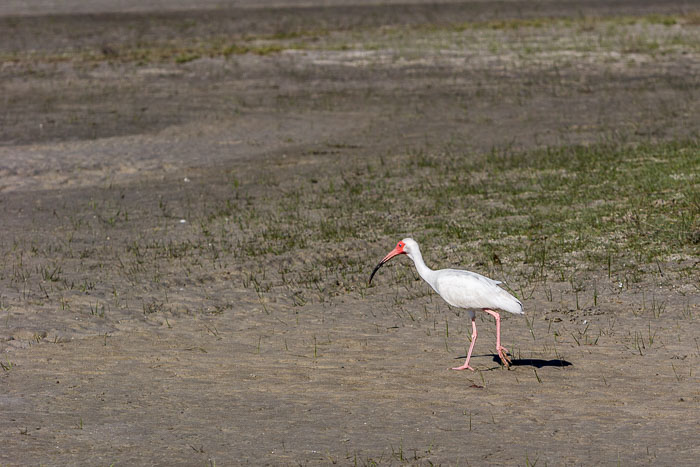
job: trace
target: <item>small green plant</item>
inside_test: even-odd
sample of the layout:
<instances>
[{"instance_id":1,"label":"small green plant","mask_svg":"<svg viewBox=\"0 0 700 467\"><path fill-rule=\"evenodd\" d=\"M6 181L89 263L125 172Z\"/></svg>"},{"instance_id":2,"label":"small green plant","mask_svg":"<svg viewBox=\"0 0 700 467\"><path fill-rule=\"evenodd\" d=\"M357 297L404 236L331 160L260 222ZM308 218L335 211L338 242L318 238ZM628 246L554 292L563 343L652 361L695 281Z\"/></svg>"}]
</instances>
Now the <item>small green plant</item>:
<instances>
[{"instance_id":1,"label":"small green plant","mask_svg":"<svg viewBox=\"0 0 700 467\"><path fill-rule=\"evenodd\" d=\"M180 64L182 64L190 62L196 60L200 58L200 55L197 53L184 53L177 55L174 59L175 63Z\"/></svg>"}]
</instances>

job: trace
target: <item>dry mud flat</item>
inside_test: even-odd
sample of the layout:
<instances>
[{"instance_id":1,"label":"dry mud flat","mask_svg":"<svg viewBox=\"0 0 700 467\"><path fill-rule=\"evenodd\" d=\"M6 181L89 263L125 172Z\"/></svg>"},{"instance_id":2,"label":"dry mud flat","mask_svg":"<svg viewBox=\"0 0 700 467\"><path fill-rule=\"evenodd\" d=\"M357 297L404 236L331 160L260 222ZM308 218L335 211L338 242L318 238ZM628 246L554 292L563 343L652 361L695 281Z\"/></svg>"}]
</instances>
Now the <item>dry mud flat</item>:
<instances>
[{"instance_id":1,"label":"dry mud flat","mask_svg":"<svg viewBox=\"0 0 700 467\"><path fill-rule=\"evenodd\" d=\"M698 226L698 143L700 54L697 14L687 2L536 2L537 8L525 11L521 2L451 2L437 6L368 4L301 9L289 5L254 10L254 22L234 8L157 14L134 10L127 15L107 13L95 2L94 15L16 16L7 4L2 13L0 161L0 403L1 463L66 465L203 464L693 465L700 454ZM481 316L472 373L446 370L463 360L468 342L468 317L448 307L419 280L406 259L384 267L369 288L365 283L375 263L405 234L416 235L431 267L465 267L504 281L525 303L526 317L504 317L503 338L515 361L508 371L494 357L494 323Z\"/></svg>"}]
</instances>

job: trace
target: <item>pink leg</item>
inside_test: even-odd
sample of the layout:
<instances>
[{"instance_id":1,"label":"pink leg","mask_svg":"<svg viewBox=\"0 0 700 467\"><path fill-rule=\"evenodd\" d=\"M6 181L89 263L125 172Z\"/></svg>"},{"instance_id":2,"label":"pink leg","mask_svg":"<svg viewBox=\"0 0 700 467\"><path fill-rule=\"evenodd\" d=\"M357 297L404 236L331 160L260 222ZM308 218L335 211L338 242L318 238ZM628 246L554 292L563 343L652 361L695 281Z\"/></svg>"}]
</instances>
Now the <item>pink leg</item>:
<instances>
[{"instance_id":1,"label":"pink leg","mask_svg":"<svg viewBox=\"0 0 700 467\"><path fill-rule=\"evenodd\" d=\"M496 334L497 332L496 341L496 346L498 354L503 364L507 367L512 363L510 359L507 354L508 350L500 344L500 315L496 312L492 310L484 308L483 311L495 317L496 323Z\"/></svg>"},{"instance_id":2,"label":"pink leg","mask_svg":"<svg viewBox=\"0 0 700 467\"><path fill-rule=\"evenodd\" d=\"M463 370L468 369L474 372L474 369L469 366L470 356L471 358L472 353L477 337L477 330L474 317L472 317L472 333L471 342L468 353L465 363L461 366L452 368L452 370Z\"/></svg>"}]
</instances>

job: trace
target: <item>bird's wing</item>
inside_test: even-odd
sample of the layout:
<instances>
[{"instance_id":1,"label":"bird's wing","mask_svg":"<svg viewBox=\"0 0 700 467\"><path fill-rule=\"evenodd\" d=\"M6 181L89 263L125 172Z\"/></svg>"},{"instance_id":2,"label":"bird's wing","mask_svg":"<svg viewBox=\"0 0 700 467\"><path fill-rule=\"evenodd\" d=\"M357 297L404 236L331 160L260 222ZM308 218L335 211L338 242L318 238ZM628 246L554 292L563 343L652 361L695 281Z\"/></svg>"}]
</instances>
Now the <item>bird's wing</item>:
<instances>
[{"instance_id":1,"label":"bird's wing","mask_svg":"<svg viewBox=\"0 0 700 467\"><path fill-rule=\"evenodd\" d=\"M446 275L465 276L468 278L478 280L476 281L487 283L494 285L500 284L503 282L495 280L474 272L465 270L453 269L444 269L439 272L445 271Z\"/></svg>"},{"instance_id":2,"label":"bird's wing","mask_svg":"<svg viewBox=\"0 0 700 467\"><path fill-rule=\"evenodd\" d=\"M499 282L473 272L460 270L447 269L438 271L436 283L436 290L446 302L455 307L468 308L489 308L498 309L518 314L522 313L522 306L520 302L506 291L498 286Z\"/></svg>"}]
</instances>

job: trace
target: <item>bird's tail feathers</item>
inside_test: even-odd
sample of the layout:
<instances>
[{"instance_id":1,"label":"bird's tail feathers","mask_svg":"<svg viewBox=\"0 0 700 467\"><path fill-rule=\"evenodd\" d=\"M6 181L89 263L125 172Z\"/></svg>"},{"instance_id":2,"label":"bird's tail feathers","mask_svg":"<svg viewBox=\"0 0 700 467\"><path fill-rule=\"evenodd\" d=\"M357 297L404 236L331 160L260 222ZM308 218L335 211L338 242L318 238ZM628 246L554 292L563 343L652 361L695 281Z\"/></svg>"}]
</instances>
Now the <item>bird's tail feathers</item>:
<instances>
[{"instance_id":1,"label":"bird's tail feathers","mask_svg":"<svg viewBox=\"0 0 700 467\"><path fill-rule=\"evenodd\" d=\"M504 290L500 297L500 301L499 308L507 312L514 314L524 314L522 303L517 299L508 293Z\"/></svg>"}]
</instances>

